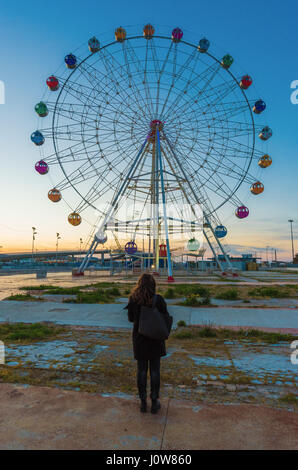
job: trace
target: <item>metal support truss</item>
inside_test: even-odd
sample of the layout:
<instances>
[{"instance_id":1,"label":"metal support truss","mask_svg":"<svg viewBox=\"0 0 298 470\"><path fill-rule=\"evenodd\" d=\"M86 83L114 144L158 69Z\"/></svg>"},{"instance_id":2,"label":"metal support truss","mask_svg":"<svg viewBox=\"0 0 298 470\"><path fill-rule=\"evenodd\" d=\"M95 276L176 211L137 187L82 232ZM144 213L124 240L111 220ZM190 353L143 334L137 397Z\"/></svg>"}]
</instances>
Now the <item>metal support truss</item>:
<instances>
[{"instance_id":1,"label":"metal support truss","mask_svg":"<svg viewBox=\"0 0 298 470\"><path fill-rule=\"evenodd\" d=\"M89 262L95 251L100 241L104 236L105 227L112 216L115 210L117 204L125 192L129 184L131 178L135 172L137 167L139 163L144 150L148 142L148 135L146 139L137 155L134 160L127 174L118 191L114 196L106 215L99 228L84 259L81 264L76 274L82 274L88 266Z\"/></svg>"},{"instance_id":2,"label":"metal support truss","mask_svg":"<svg viewBox=\"0 0 298 470\"><path fill-rule=\"evenodd\" d=\"M169 242L168 225L167 220L166 201L164 184L162 159L160 145L160 135L159 130L157 125L156 132L156 141L157 159L159 163L160 175L161 182L162 198L163 210L166 239L167 254L168 274L168 280L170 281L174 281L172 269L171 255L170 250Z\"/></svg>"},{"instance_id":3,"label":"metal support truss","mask_svg":"<svg viewBox=\"0 0 298 470\"><path fill-rule=\"evenodd\" d=\"M206 222L206 226L207 230L205 230L203 220L203 233L206 240L211 250L219 268L222 271L224 271L223 267L218 257L214 245L213 247L214 241L212 244L212 238L213 236L215 242L218 246L227 264L229 270L233 270L231 263L222 244L220 242L210 222L208 215L205 213L203 213ZM163 136L179 168L182 173L186 183L188 186L194 199L198 205L200 205L200 201L187 176L173 148L166 135L163 132ZM183 191L186 198L191 206L193 213L197 219L197 215L193 209L191 202L188 197L182 186L181 187L182 191ZM208 230L212 233L212 237L208 235Z\"/></svg>"}]
</instances>

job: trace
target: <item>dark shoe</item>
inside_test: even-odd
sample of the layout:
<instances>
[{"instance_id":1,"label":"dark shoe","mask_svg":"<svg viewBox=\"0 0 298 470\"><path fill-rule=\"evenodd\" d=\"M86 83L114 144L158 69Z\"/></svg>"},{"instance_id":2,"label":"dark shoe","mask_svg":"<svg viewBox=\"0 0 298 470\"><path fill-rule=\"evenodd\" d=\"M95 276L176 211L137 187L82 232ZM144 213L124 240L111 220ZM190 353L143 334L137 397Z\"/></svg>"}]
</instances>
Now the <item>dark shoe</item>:
<instances>
[{"instance_id":1,"label":"dark shoe","mask_svg":"<svg viewBox=\"0 0 298 470\"><path fill-rule=\"evenodd\" d=\"M151 411L152 414L156 414L161 407L161 405L159 401L159 400L155 399L157 400L152 400Z\"/></svg>"},{"instance_id":2,"label":"dark shoe","mask_svg":"<svg viewBox=\"0 0 298 470\"><path fill-rule=\"evenodd\" d=\"M147 412L147 401L145 400L141 400L141 402L140 411L144 413L145 412Z\"/></svg>"}]
</instances>

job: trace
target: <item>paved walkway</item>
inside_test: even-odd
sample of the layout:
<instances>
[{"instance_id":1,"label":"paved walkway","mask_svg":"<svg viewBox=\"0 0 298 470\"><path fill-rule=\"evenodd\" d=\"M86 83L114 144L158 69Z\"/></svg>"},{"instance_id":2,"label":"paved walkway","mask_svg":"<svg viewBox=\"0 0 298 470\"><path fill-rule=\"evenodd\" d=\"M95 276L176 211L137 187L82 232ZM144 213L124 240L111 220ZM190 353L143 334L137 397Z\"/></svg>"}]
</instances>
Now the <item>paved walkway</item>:
<instances>
[{"instance_id":1,"label":"paved walkway","mask_svg":"<svg viewBox=\"0 0 298 470\"><path fill-rule=\"evenodd\" d=\"M107 327L126 328L133 326L128 322L124 303L112 304L66 304L54 302L36 302L2 301L0 305L0 322L30 322L50 321L60 324ZM222 307L212 308L197 308L169 305L169 311L173 316L175 325L179 320L183 320L189 325L211 324L215 326L248 327L254 327L275 330L286 330L294 334L298 334L298 313L296 309L286 308L275 309L271 308L236 308Z\"/></svg>"},{"instance_id":2,"label":"paved walkway","mask_svg":"<svg viewBox=\"0 0 298 470\"><path fill-rule=\"evenodd\" d=\"M159 415L141 414L138 409L139 403L135 397L121 398L97 396L86 393L61 390L53 388L0 384L0 449L76 449L139 450L143 449L152 450L167 449L172 450L199 449L297 449L298 420L296 412L249 405L203 405L170 399L162 400L162 408Z\"/></svg>"}]
</instances>

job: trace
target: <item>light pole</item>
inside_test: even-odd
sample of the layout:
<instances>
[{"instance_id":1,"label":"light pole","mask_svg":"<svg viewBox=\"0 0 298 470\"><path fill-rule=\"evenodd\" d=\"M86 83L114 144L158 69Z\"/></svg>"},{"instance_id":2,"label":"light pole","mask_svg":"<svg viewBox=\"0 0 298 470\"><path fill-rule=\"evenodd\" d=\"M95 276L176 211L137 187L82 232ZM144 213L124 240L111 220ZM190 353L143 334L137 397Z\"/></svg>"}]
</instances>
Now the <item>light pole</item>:
<instances>
[{"instance_id":1,"label":"light pole","mask_svg":"<svg viewBox=\"0 0 298 470\"><path fill-rule=\"evenodd\" d=\"M268 258L268 249L270 248L267 244L266 249L266 259L267 265L269 261Z\"/></svg>"},{"instance_id":2,"label":"light pole","mask_svg":"<svg viewBox=\"0 0 298 470\"><path fill-rule=\"evenodd\" d=\"M34 227L32 227L32 261L33 263L34 249L35 236L37 233L36 228Z\"/></svg>"},{"instance_id":3,"label":"light pole","mask_svg":"<svg viewBox=\"0 0 298 470\"><path fill-rule=\"evenodd\" d=\"M56 264L58 261L58 242L61 238L59 233L56 233Z\"/></svg>"},{"instance_id":4,"label":"light pole","mask_svg":"<svg viewBox=\"0 0 298 470\"><path fill-rule=\"evenodd\" d=\"M80 256L81 254L82 248L81 250L83 242L82 238L80 238Z\"/></svg>"},{"instance_id":5,"label":"light pole","mask_svg":"<svg viewBox=\"0 0 298 470\"><path fill-rule=\"evenodd\" d=\"M294 221L293 219L289 219L288 221L290 224L291 237L292 251L292 262L294 262L294 249L293 232L293 226L292 226Z\"/></svg>"}]
</instances>

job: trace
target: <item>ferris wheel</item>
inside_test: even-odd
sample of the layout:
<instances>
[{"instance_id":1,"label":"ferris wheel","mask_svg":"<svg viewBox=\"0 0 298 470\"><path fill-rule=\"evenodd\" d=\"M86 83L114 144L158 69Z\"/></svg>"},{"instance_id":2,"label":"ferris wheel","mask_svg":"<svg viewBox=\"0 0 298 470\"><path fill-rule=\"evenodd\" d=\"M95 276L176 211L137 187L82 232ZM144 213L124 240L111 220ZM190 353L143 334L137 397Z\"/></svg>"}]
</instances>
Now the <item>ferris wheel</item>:
<instances>
[{"instance_id":1,"label":"ferris wheel","mask_svg":"<svg viewBox=\"0 0 298 470\"><path fill-rule=\"evenodd\" d=\"M249 215L249 210L240 199L239 190L242 185L248 185L252 194L259 195L264 191L264 185L250 172L269 167L272 161L264 144L272 135L272 130L254 119L265 110L267 104L261 99L250 96L251 76L233 73L233 58L229 53L218 59L210 53L210 41L203 37L196 44L183 39L183 30L175 27L170 34L159 35L151 24L147 24L142 31L130 34L122 27L115 29L115 40L102 45L95 36L88 41L89 53L81 56L73 53L66 55L64 73L50 76L46 81L48 88L48 97L34 106L42 124L31 136L31 140L40 150L40 157L35 166L37 172L44 176L55 164L61 169L61 177L48 192L48 198L56 204L72 189L72 209L68 216L69 223L76 227L81 223L84 212L91 208L97 212L97 229L87 254L77 273L82 274L98 245L106 242L108 232L125 230L131 238L125 249L130 255L137 251L135 236L138 230L151 237L155 271L159 265L159 242L165 239L169 280L173 280L170 241L178 222L190 231L194 227L201 227L204 236L220 268L222 258L231 266L221 239L227 235L227 228L221 223L218 212L224 204L234 205L235 216L242 220ZM130 200L133 214L138 209L139 218L120 218L120 208ZM191 208L191 215L185 216L185 204ZM45 151L45 143L51 143L51 151ZM48 127L42 126L51 115ZM169 206L174 211L169 214Z\"/></svg>"}]
</instances>

